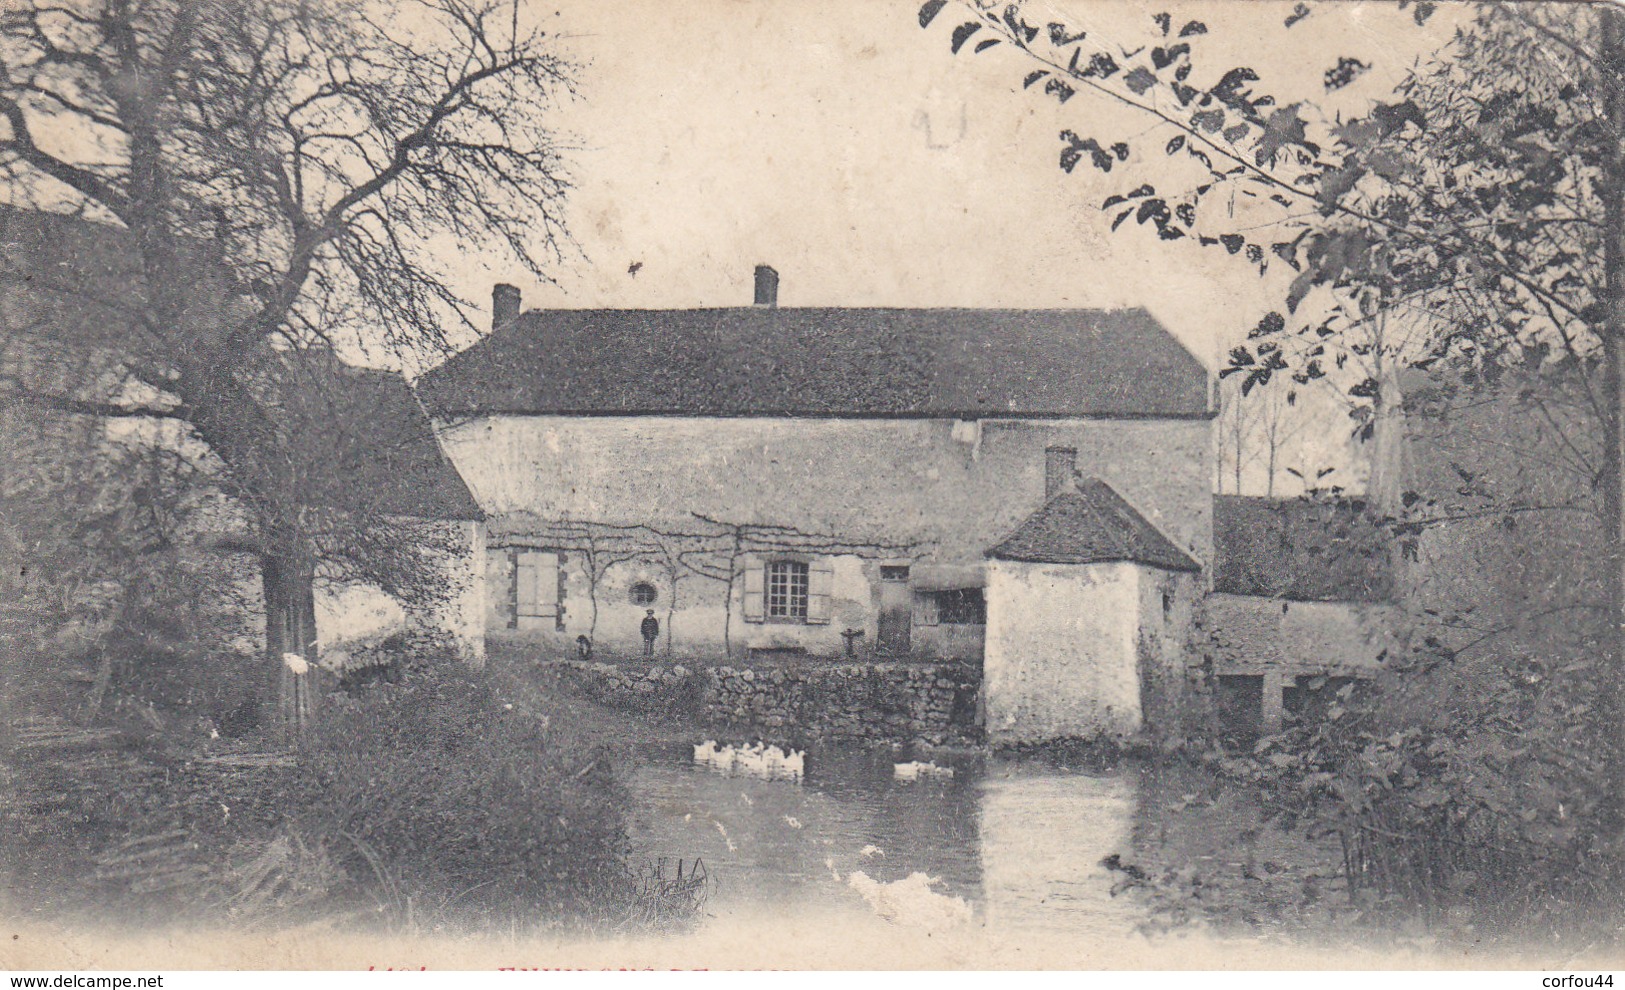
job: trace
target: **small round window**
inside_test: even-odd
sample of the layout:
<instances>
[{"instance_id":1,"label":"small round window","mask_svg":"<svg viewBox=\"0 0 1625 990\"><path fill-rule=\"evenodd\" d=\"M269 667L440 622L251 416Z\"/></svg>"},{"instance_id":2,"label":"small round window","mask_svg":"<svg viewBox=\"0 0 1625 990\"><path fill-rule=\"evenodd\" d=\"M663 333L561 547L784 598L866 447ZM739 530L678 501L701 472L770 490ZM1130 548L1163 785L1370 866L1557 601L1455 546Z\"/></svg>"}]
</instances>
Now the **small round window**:
<instances>
[{"instance_id":1,"label":"small round window","mask_svg":"<svg viewBox=\"0 0 1625 990\"><path fill-rule=\"evenodd\" d=\"M639 582L632 585L629 591L631 603L640 606L652 605L657 600L658 592L654 585L646 582Z\"/></svg>"}]
</instances>

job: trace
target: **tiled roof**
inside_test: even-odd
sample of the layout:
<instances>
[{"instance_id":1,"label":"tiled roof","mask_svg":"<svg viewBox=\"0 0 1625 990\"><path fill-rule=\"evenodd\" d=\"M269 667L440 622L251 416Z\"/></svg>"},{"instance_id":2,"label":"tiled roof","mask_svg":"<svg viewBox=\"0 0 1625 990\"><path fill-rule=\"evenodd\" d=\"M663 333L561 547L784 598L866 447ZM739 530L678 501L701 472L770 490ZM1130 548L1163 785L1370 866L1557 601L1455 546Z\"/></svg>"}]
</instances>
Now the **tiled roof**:
<instances>
[{"instance_id":1,"label":"tiled roof","mask_svg":"<svg viewBox=\"0 0 1625 990\"><path fill-rule=\"evenodd\" d=\"M503 413L521 414L754 416L1075 417L1195 418L1208 416L1208 375L1204 367L1144 309L1088 310L781 308L764 307L692 310L532 310L422 377L418 390L431 414L450 417Z\"/></svg>"},{"instance_id":2,"label":"tiled roof","mask_svg":"<svg viewBox=\"0 0 1625 990\"><path fill-rule=\"evenodd\" d=\"M293 440L288 446L312 504L429 519L474 520L482 516L466 484L439 447L430 422L405 379L398 373L347 366L326 353L306 361L284 361L286 372L271 384L284 417L277 425ZM0 206L0 268L15 276L0 287L0 299L40 325L31 334L18 334L6 356L8 372L21 365L31 389L93 401L113 400L124 377L118 368L142 347L152 351L151 337L133 329L123 305L138 304L141 273L126 229L76 217ZM199 262L195 282L225 291L222 271ZM106 370L101 377L84 375L81 365Z\"/></svg>"},{"instance_id":3,"label":"tiled roof","mask_svg":"<svg viewBox=\"0 0 1625 990\"><path fill-rule=\"evenodd\" d=\"M317 359L300 362L290 388L281 392L289 427L301 439L289 447L300 460L310 501L338 509L439 520L478 520L484 517L467 486L436 440L431 424L401 374Z\"/></svg>"},{"instance_id":4,"label":"tiled roof","mask_svg":"<svg viewBox=\"0 0 1625 990\"><path fill-rule=\"evenodd\" d=\"M1044 563L1086 564L1122 561L1133 562L1173 571L1200 571L1200 565L1149 523L1130 504L1102 480L1086 480L1072 490L1060 492L1027 519L1004 540L986 552L992 559Z\"/></svg>"}]
</instances>

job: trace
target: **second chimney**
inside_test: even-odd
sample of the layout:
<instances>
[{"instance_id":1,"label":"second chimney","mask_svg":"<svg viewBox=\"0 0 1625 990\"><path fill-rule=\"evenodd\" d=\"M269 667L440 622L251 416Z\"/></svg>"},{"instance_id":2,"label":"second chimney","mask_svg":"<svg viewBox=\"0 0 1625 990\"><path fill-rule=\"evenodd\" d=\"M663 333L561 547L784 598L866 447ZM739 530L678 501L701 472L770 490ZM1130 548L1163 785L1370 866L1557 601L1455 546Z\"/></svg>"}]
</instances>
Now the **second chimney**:
<instances>
[{"instance_id":1,"label":"second chimney","mask_svg":"<svg viewBox=\"0 0 1625 990\"><path fill-rule=\"evenodd\" d=\"M768 265L763 264L755 266L754 293L754 303L755 307L777 308L777 298L779 275L775 269Z\"/></svg>"},{"instance_id":2,"label":"second chimney","mask_svg":"<svg viewBox=\"0 0 1625 990\"><path fill-rule=\"evenodd\" d=\"M1071 490L1075 485L1077 450L1071 447L1051 446L1045 450L1045 501L1047 502L1061 492Z\"/></svg>"},{"instance_id":3,"label":"second chimney","mask_svg":"<svg viewBox=\"0 0 1625 990\"><path fill-rule=\"evenodd\" d=\"M492 331L500 328L516 319L520 314L522 298L521 289L511 284L499 283L493 286L492 297Z\"/></svg>"}]
</instances>

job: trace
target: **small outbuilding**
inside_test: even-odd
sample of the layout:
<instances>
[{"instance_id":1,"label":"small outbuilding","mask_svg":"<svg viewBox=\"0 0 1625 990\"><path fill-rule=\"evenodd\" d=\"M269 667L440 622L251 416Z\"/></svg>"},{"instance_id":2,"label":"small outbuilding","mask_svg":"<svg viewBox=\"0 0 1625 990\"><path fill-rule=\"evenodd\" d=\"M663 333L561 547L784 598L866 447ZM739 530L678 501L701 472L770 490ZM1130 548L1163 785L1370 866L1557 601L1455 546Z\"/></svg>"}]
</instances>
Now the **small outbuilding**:
<instances>
[{"instance_id":1,"label":"small outbuilding","mask_svg":"<svg viewBox=\"0 0 1625 990\"><path fill-rule=\"evenodd\" d=\"M1054 485L1048 501L988 552L983 696L988 737L994 743L1038 742L1062 738L1130 735L1172 708L1184 678L1184 640L1193 603L1200 594L1200 566L1105 482L1094 479Z\"/></svg>"}]
</instances>

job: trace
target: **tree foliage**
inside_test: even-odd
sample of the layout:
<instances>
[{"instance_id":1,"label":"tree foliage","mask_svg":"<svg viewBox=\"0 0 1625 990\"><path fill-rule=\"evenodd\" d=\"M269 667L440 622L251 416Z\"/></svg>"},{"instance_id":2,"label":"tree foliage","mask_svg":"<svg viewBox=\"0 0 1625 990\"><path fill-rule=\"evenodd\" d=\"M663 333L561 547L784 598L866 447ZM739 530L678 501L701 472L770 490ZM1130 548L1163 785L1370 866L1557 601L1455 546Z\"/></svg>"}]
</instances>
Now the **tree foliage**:
<instances>
[{"instance_id":1,"label":"tree foliage","mask_svg":"<svg viewBox=\"0 0 1625 990\"><path fill-rule=\"evenodd\" d=\"M1420 64L1391 97L1356 117L1325 117L1308 101L1288 102L1260 89L1265 80L1252 67L1200 65L1201 21L1177 26L1167 13L1150 16L1144 45L1131 53L1061 23L1029 24L1027 6L979 1L965 5L972 18L957 28L1020 50L1033 67L1022 80L1064 103L1079 89L1136 109L1156 124L1140 138L1060 132L1060 167L1069 173L1085 162L1104 173L1130 166L1155 177L1100 203L1115 230L1130 224L1152 228L1161 240L1190 240L1240 258L1263 274L1280 265L1293 272L1283 311L1271 314L1232 353L1224 373L1242 375L1246 390L1286 375L1300 383L1335 375L1358 406L1377 396L1373 360L1424 367L1446 357L1482 366L1559 356L1581 363L1597 359L1601 300L1599 180L1610 131L1600 115L1598 62L1586 46L1598 29L1594 10L1553 5L1487 4L1445 49ZM1337 90L1359 76L1363 63L1345 56L1327 69L1326 90ZM921 8L922 26L947 15L950 4L933 2ZM1373 325L1385 318L1405 326L1373 340ZM1419 25L1434 15L1432 4L1410 8ZM1308 6L1286 19L1288 28L1312 11ZM1370 414L1356 414L1369 437Z\"/></svg>"},{"instance_id":2,"label":"tree foliage","mask_svg":"<svg viewBox=\"0 0 1625 990\"><path fill-rule=\"evenodd\" d=\"M9 125L0 153L14 201L80 205L135 232L150 283L132 303L137 340L156 337L159 378L177 361L161 317L186 308L181 284L164 282L199 244L210 244L244 306L195 313L186 340L228 354L276 337L296 343L325 337L341 317L367 322L390 344L413 349L442 340L447 311L463 305L439 275L427 242L449 233L468 246L498 242L540 278L562 232L557 203L569 184L542 112L569 83L567 68L540 34L509 37L507 10L494 3L435 0L415 6L412 18L386 20L362 6L334 3L105 0L80 9L39 2L14 6L0 22L5 77L0 105ZM50 151L68 138L95 151L74 156Z\"/></svg>"},{"instance_id":3,"label":"tree foliage","mask_svg":"<svg viewBox=\"0 0 1625 990\"><path fill-rule=\"evenodd\" d=\"M1441 927L1473 918L1484 932L1517 938L1569 936L1587 921L1581 912L1590 905L1617 906L1605 843L1594 825L1609 796L1607 756L1597 747L1576 743L1589 734L1598 690L1607 674L1595 659L1562 661L1492 657L1472 666L1440 662L1437 656L1400 677L1383 677L1371 691L1325 685L1325 717L1298 721L1279 736L1263 738L1249 757L1221 760L1223 770L1262 783L1273 811L1317 834L1337 836L1344 854L1340 867L1356 909L1378 918L1407 905Z\"/></svg>"},{"instance_id":4,"label":"tree foliage","mask_svg":"<svg viewBox=\"0 0 1625 990\"><path fill-rule=\"evenodd\" d=\"M1103 172L1132 167L1131 188L1100 203L1113 228L1142 225L1166 240L1193 240L1283 280L1283 305L1248 331L1219 373L1239 380L1242 395L1275 382L1292 391L1330 382L1348 398L1354 438L1375 441L1368 491L1403 543L1438 521L1424 514L1436 505L1404 490L1403 380L1448 368L1451 380L1500 382L1512 373L1545 426L1527 456L1549 458L1563 470L1573 497L1500 502L1503 512L1590 506L1614 533L1619 515L1618 387L1610 387L1608 345L1613 340L1604 244L1619 141L1605 105L1621 74L1602 60L1600 7L1484 3L1463 21L1444 48L1419 60L1396 90L1355 115L1326 115L1309 100L1288 101L1263 90L1267 83L1251 66L1203 65L1201 43L1208 31L1159 14L1147 19L1144 46L1129 52L1057 22L1035 30L1024 5L966 4L977 32L1023 53L1029 87L1042 77L1074 89L1135 109L1155 125L1138 137L1091 136L1092 146L1120 149L1091 161ZM1327 67L1326 90L1339 90L1364 71L1346 55ZM1078 133L1061 132L1061 168L1077 168ZM960 5L931 3L920 10L927 26ZM1420 26L1438 13L1432 5L1401 6ZM1287 32L1317 9L1303 4L1283 25Z\"/></svg>"}]
</instances>

